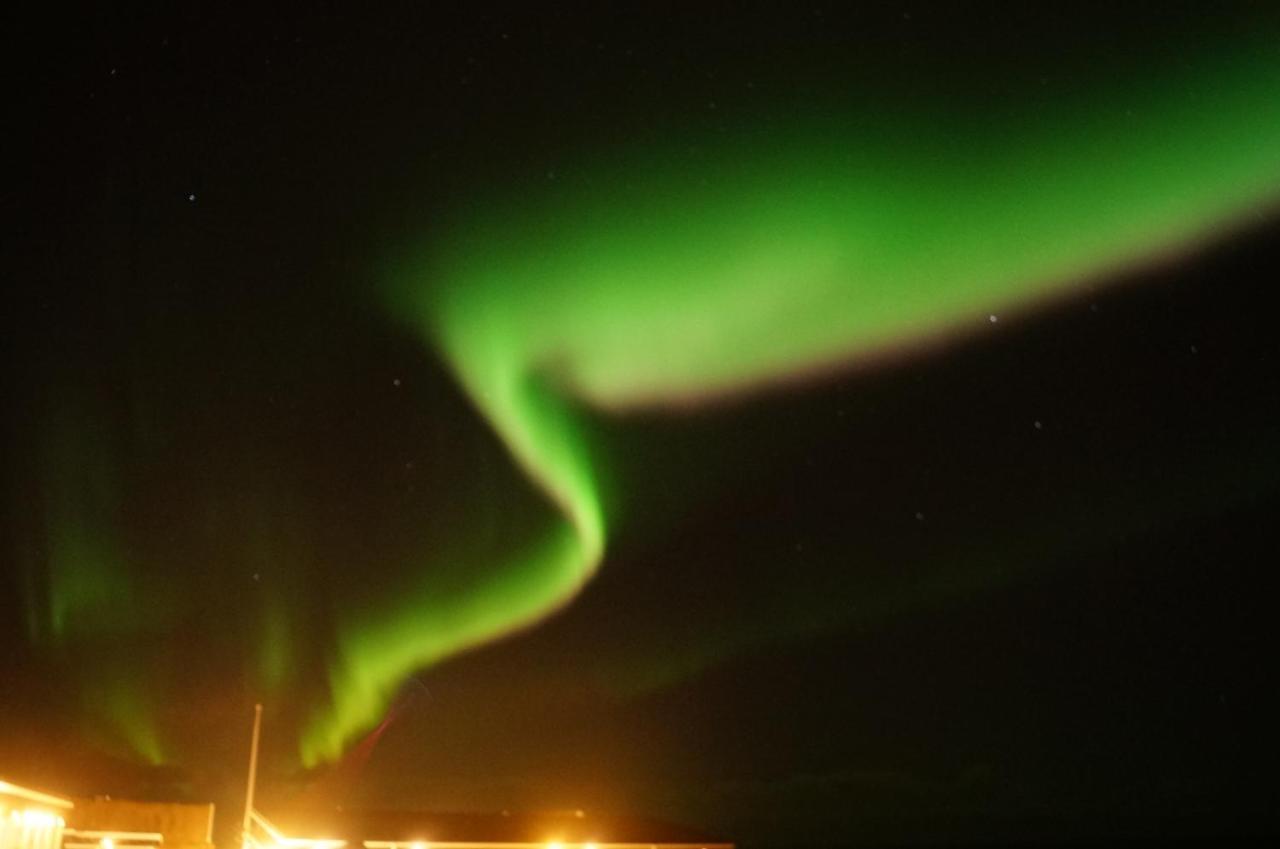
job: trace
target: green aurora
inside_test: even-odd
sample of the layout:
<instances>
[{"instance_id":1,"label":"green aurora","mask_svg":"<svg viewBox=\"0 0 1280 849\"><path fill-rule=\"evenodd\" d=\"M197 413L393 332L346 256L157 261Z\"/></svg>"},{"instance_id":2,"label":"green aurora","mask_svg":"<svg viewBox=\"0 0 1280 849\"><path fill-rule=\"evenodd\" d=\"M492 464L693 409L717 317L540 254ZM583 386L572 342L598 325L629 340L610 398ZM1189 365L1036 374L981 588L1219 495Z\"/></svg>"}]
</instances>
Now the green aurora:
<instances>
[{"instance_id":1,"label":"green aurora","mask_svg":"<svg viewBox=\"0 0 1280 849\"><path fill-rule=\"evenodd\" d=\"M1265 209L1280 188L1280 44L1270 42L1116 74L1086 92L1042 102L992 104L962 118L942 102L893 114L863 109L717 139L692 138L666 151L632 151L597 160L572 187L524 194L516 202L476 203L453 227L391 273L394 311L437 349L516 462L559 511L562 520L460 596L442 601L427 581L388 610L339 623L338 659L331 669L333 702L315 713L301 743L305 764L337 758L352 738L376 724L401 681L426 665L539 621L572 600L600 566L610 523L598 466L581 415L705 403L955 335L977 333L1082 284L1187 248ZM703 149L693 165L677 151Z\"/></svg>"},{"instance_id":2,"label":"green aurora","mask_svg":"<svg viewBox=\"0 0 1280 849\"><path fill-rule=\"evenodd\" d=\"M1189 250L1268 209L1280 195L1280 40L1259 32L1254 42L1204 43L1040 91L1033 81L982 104L976 91L958 99L849 92L819 108L778 105L714 130L689 128L658 146L589 144L576 172L530 186L493 185L430 226L383 267L385 312L438 354L516 465L493 473L500 486L464 481L435 516L394 517L368 533L412 566L407 584L386 590L365 574L360 544L334 552L313 525L307 480L279 458L267 423L241 421L167 403L161 357L126 328L123 343L142 378L115 398L115 366L60 373L39 389L35 449L17 458L39 494L16 491L13 514L21 517L17 586L27 616L17 631L76 693L96 742L151 764L178 760L199 736L190 724L219 721L242 707L232 694L166 724L164 715L190 679L189 656L210 657L209 679L241 682L285 724L302 721L298 755L307 766L331 761L379 721L406 678L453 655L533 626L571 602L600 566L626 517L627 493L612 491L610 457L592 430L640 410L672 415L956 338L998 331L1021 314L1134 267ZM764 609L778 600L768 600L631 671L634 689L662 686L753 641L836 626L852 617L845 598L788 597L786 614ZM906 593L950 597L996 579L987 551L953 551L956 571L868 601L860 616L888 618ZM1247 449L1195 478L1214 498L1262 471ZM466 511L485 499L516 512L497 542L470 539ZM1037 557L1052 516L1031 532L1005 531L1008 561ZM1114 494L1087 496L1103 515L1095 534L1131 526ZM211 382L207 397L231 397L235 388L196 368L193 379ZM1157 492L1151 512L1186 510L1170 492ZM166 637L184 629L201 639L166 653ZM519 472L530 491L505 492ZM407 543L402 532L414 522L426 529ZM138 433L112 430L123 419Z\"/></svg>"}]
</instances>

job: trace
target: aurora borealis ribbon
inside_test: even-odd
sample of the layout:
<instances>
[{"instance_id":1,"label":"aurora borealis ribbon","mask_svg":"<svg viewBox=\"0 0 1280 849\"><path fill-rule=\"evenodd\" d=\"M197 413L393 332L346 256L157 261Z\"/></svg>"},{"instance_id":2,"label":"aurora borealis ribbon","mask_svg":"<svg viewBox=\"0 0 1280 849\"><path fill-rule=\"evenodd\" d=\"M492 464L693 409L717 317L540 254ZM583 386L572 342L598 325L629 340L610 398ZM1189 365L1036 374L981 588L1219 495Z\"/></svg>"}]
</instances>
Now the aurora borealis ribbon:
<instances>
[{"instance_id":1,"label":"aurora borealis ribbon","mask_svg":"<svg viewBox=\"0 0 1280 849\"><path fill-rule=\"evenodd\" d=\"M1260 212L1280 194L1280 51L1263 40L1118 73L1086 90L1044 102L967 104L963 113L941 103L913 104L897 113L843 107L821 117L785 116L765 130L748 126L726 137L679 139L667 150L630 150L588 162L578 183L475 205L394 267L390 289L395 315L438 351L512 457L556 509L560 518L541 538L463 593L442 602L428 588L403 594L393 609L343 622L330 687L334 702L316 711L301 744L307 764L335 758L353 737L376 724L399 682L420 668L538 621L572 600L603 561L610 524L582 417L706 403L950 337L980 333L1081 285L1188 248Z\"/></svg>"}]
</instances>

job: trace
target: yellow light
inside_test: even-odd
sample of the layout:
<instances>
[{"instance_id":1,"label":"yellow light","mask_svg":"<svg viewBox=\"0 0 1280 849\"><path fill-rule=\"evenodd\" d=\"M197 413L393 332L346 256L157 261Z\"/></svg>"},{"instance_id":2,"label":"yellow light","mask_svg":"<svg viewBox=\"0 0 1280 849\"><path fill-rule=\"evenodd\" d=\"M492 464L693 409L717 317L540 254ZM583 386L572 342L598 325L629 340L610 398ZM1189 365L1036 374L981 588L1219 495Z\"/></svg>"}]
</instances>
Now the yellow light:
<instances>
[{"instance_id":1,"label":"yellow light","mask_svg":"<svg viewBox=\"0 0 1280 849\"><path fill-rule=\"evenodd\" d=\"M285 836L264 817L256 811L252 811L252 817L268 834L274 842L275 849L289 849L294 846L303 849L338 849L346 845L346 840L331 838L301 838Z\"/></svg>"},{"instance_id":2,"label":"yellow light","mask_svg":"<svg viewBox=\"0 0 1280 849\"><path fill-rule=\"evenodd\" d=\"M546 844L546 849L564 849L563 843L556 841L551 841Z\"/></svg>"},{"instance_id":3,"label":"yellow light","mask_svg":"<svg viewBox=\"0 0 1280 849\"><path fill-rule=\"evenodd\" d=\"M584 845L583 849L598 849L597 844L593 842L589 842Z\"/></svg>"},{"instance_id":4,"label":"yellow light","mask_svg":"<svg viewBox=\"0 0 1280 849\"><path fill-rule=\"evenodd\" d=\"M103 837L100 842L102 849L114 849L115 844L113 839L109 837Z\"/></svg>"},{"instance_id":5,"label":"yellow light","mask_svg":"<svg viewBox=\"0 0 1280 849\"><path fill-rule=\"evenodd\" d=\"M26 826L31 827L40 827L53 826L61 823L61 818L48 812L31 809L24 809L20 815L11 814L11 818L18 819Z\"/></svg>"}]
</instances>

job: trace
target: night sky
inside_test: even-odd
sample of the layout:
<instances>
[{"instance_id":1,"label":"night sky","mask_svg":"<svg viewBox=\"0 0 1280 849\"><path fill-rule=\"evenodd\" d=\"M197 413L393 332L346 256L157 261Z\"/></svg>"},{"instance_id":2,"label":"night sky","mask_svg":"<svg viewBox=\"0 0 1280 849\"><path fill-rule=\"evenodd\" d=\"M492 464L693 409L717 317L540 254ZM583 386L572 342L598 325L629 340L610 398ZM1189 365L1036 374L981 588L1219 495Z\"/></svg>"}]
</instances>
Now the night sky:
<instances>
[{"instance_id":1,"label":"night sky","mask_svg":"<svg viewBox=\"0 0 1280 849\"><path fill-rule=\"evenodd\" d=\"M1278 831L1274 517L1280 505L1280 342L1270 296L1280 269L1280 9L1264 2L1153 16L1104 4L1066 12L941 3L617 11L445 6L381 11L98 13L13 23L29 57L12 94L5 213L3 523L0 527L0 776L58 791L217 801L223 842L231 845L254 702L265 704L262 803L468 811L578 809L660 818L753 846L1241 835Z\"/></svg>"}]
</instances>

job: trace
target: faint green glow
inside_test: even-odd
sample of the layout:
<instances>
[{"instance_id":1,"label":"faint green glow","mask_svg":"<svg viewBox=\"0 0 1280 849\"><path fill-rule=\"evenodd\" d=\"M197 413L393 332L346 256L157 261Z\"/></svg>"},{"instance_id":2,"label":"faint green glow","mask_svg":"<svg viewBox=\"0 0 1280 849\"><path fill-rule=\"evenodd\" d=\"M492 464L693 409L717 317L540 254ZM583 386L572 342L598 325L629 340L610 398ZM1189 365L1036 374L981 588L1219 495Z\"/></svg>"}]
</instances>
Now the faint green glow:
<instances>
[{"instance_id":1,"label":"faint green glow","mask_svg":"<svg viewBox=\"0 0 1280 849\"><path fill-rule=\"evenodd\" d=\"M86 711L90 717L106 721L105 726L128 747L129 752L151 765L160 765L168 760L154 718L155 712L143 689L137 686L136 671L130 674L118 669L95 673L93 683L85 688ZM98 722L90 724L90 734L101 733L104 726ZM108 738L103 741L109 750L115 741Z\"/></svg>"},{"instance_id":2,"label":"faint green glow","mask_svg":"<svg viewBox=\"0 0 1280 849\"><path fill-rule=\"evenodd\" d=\"M538 620L571 600L603 557L607 524L594 465L575 417L575 407L611 410L708 400L943 335L1001 328L990 319L1211 235L1276 199L1280 181L1280 47L1268 44L1113 80L1086 95L1017 108L974 108L963 122L943 107L792 122L785 131L741 135L686 166L668 150L587 166L575 187L480 208L395 275L397 308L442 354L517 462L561 512L563 524L457 598L406 592L399 609L348 620L340 636L341 656L332 673L333 703L316 716L302 743L308 764L337 755L352 736L374 724L400 680L425 665Z\"/></svg>"},{"instance_id":3,"label":"faint green glow","mask_svg":"<svg viewBox=\"0 0 1280 849\"><path fill-rule=\"evenodd\" d=\"M127 629L133 616L133 576L120 554L117 534L120 499L111 452L84 423L82 414L65 411L52 421L45 436L41 515L44 523L47 604L34 606L45 614L36 618L33 630L38 639L56 644L74 635L111 633Z\"/></svg>"},{"instance_id":4,"label":"faint green glow","mask_svg":"<svg viewBox=\"0 0 1280 849\"><path fill-rule=\"evenodd\" d=\"M120 537L122 496L109 439L78 406L67 404L48 423L39 459L42 486L34 515L39 517L43 543L38 555L26 551L29 573L23 589L27 593L28 633L31 641L62 661L62 673L76 680L86 716L88 735L110 750L121 750L154 765L166 760L149 697L142 683L143 661L113 641L131 633L165 627L173 608L162 589L140 580Z\"/></svg>"},{"instance_id":5,"label":"faint green glow","mask_svg":"<svg viewBox=\"0 0 1280 849\"><path fill-rule=\"evenodd\" d=\"M290 631L291 617L283 600L269 597L260 616L260 631L258 643L256 677L263 691L269 694L279 694L290 679L293 642Z\"/></svg>"}]
</instances>

